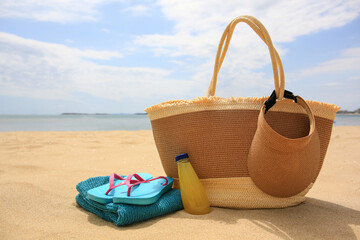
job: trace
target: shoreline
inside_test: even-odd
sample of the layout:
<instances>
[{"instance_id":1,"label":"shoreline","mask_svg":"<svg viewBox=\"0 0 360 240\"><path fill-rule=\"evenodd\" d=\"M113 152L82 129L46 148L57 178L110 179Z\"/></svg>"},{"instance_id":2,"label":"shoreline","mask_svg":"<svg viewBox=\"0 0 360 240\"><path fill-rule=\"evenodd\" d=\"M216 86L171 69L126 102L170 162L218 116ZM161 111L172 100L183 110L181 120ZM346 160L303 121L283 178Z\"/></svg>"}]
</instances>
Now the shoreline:
<instances>
[{"instance_id":1,"label":"shoreline","mask_svg":"<svg viewBox=\"0 0 360 240\"><path fill-rule=\"evenodd\" d=\"M152 132L152 129L142 129L140 130L75 130L77 131L71 130L56 130L46 131L48 130L40 131L16 131L0 131L0 136L1 134L12 133L102 133L121 132L143 132L141 131L148 132L146 131ZM333 129L333 130L336 128L340 128L344 127L348 128L349 127L360 128L360 125L347 125L335 126L334 124Z\"/></svg>"},{"instance_id":2,"label":"shoreline","mask_svg":"<svg viewBox=\"0 0 360 240\"><path fill-rule=\"evenodd\" d=\"M8 132L29 131L33 132L44 131L77 131L81 132L88 131L120 131L124 130L127 131L150 130L152 129L150 119L145 115L130 114L128 115L61 115L41 116L37 115L9 116L0 116L0 132ZM341 114L336 116L334 122L334 126L360 126L360 115L352 114Z\"/></svg>"},{"instance_id":3,"label":"shoreline","mask_svg":"<svg viewBox=\"0 0 360 240\"><path fill-rule=\"evenodd\" d=\"M360 113L337 113L336 116L341 115L349 115L360 116Z\"/></svg>"}]
</instances>

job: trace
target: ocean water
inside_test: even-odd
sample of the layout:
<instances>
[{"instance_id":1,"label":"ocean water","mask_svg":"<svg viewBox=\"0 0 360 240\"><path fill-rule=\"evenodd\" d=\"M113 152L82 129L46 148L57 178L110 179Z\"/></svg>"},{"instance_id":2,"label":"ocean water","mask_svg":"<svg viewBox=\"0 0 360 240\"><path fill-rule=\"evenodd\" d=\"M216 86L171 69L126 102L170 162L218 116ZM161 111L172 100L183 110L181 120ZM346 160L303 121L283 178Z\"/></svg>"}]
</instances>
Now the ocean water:
<instances>
[{"instance_id":1,"label":"ocean water","mask_svg":"<svg viewBox=\"0 0 360 240\"><path fill-rule=\"evenodd\" d=\"M359 126L360 124L360 115L351 115L337 114L337 115L334 122L334 126Z\"/></svg>"},{"instance_id":2,"label":"ocean water","mask_svg":"<svg viewBox=\"0 0 360 240\"><path fill-rule=\"evenodd\" d=\"M123 130L150 130L151 126L150 121L146 115L0 115L0 132L15 131L100 131ZM333 126L360 126L360 115L337 115Z\"/></svg>"},{"instance_id":3,"label":"ocean water","mask_svg":"<svg viewBox=\"0 0 360 240\"><path fill-rule=\"evenodd\" d=\"M147 115L127 115L122 115L0 115L0 131L99 131L122 130L151 130L151 125Z\"/></svg>"}]
</instances>

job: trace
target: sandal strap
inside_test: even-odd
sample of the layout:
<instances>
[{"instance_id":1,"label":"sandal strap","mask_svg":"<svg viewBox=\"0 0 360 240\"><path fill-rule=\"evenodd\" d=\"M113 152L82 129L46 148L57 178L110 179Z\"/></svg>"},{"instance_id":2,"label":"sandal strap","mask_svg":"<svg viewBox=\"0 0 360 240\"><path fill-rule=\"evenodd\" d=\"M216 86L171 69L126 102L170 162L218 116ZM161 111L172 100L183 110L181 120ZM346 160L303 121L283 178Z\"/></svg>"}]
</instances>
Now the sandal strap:
<instances>
[{"instance_id":1,"label":"sandal strap","mask_svg":"<svg viewBox=\"0 0 360 240\"><path fill-rule=\"evenodd\" d=\"M157 177L149 180L145 180L139 175L135 173L127 176L126 179L120 176L115 173L114 173L110 175L109 182L109 188L105 194L106 195L113 189L122 185L126 185L128 187L127 196L130 196L131 190L132 187L138 185L142 183L146 183L150 182L154 180L161 179L165 179L165 183L161 184L164 186L168 184L168 180L166 177L162 176ZM114 186L114 184L115 178L121 180L126 180ZM136 180L131 179L135 176Z\"/></svg>"},{"instance_id":2,"label":"sandal strap","mask_svg":"<svg viewBox=\"0 0 360 240\"><path fill-rule=\"evenodd\" d=\"M136 185L143 183L147 183L154 180L161 179L161 178L166 180L165 183L161 184L164 186L168 184L168 179L166 177L160 176L159 177L153 178L149 180L143 180L143 179L136 182L132 184L128 185L127 184L128 188L127 196L130 196L131 188ZM139 177L141 178L140 175Z\"/></svg>"},{"instance_id":3,"label":"sandal strap","mask_svg":"<svg viewBox=\"0 0 360 240\"><path fill-rule=\"evenodd\" d=\"M134 174L128 175L126 180L125 183L127 185L128 189L127 196L130 196L130 193L132 186L145 182L145 180L137 174L136 173ZM136 182L132 182L131 180L134 176L137 180L132 180Z\"/></svg>"},{"instance_id":4,"label":"sandal strap","mask_svg":"<svg viewBox=\"0 0 360 240\"><path fill-rule=\"evenodd\" d=\"M109 188L106 192L105 195L109 195L107 194L113 189L117 187L125 184L126 179L120 176L115 173L114 173L110 175L109 180ZM115 178L121 180L125 180L125 181L122 182L114 186L114 184ZM130 183L134 183L138 181L136 180L131 180L131 177L130 179Z\"/></svg>"}]
</instances>

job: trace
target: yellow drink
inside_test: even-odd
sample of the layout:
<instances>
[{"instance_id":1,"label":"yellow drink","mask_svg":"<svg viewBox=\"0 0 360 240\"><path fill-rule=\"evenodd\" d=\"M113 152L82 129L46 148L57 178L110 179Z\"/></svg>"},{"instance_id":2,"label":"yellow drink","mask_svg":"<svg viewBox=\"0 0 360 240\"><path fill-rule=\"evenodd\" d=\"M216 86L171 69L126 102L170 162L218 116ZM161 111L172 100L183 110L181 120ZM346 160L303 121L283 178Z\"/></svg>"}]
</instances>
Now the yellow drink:
<instances>
[{"instance_id":1,"label":"yellow drink","mask_svg":"<svg viewBox=\"0 0 360 240\"><path fill-rule=\"evenodd\" d=\"M208 199L205 190L193 168L191 164L188 160L188 154L183 154L176 157L176 161L178 162L178 171L180 186L181 196L185 211L189 213L198 215L202 214L206 214L210 212L210 207Z\"/></svg>"}]
</instances>

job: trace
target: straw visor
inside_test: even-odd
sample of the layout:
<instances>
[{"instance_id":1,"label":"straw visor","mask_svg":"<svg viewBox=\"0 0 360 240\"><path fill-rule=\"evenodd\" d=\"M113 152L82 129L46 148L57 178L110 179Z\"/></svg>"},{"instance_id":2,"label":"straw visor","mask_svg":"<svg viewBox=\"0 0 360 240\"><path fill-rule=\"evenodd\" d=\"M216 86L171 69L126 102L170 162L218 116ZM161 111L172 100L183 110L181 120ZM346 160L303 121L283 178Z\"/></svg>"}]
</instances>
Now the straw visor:
<instances>
[{"instance_id":1,"label":"straw visor","mask_svg":"<svg viewBox=\"0 0 360 240\"><path fill-rule=\"evenodd\" d=\"M273 196L280 197L291 197L301 192L308 187L313 180L316 174L320 164L320 146L319 137L315 127L315 120L313 115L307 104L301 97L297 96L297 102L305 108L309 118L309 132L305 135L295 138L290 138L286 135L282 135L273 130L271 126L267 123L265 115L265 106L262 107L258 118L258 126L249 151L248 160L248 169L251 177L255 184L264 192Z\"/></svg>"}]
</instances>

